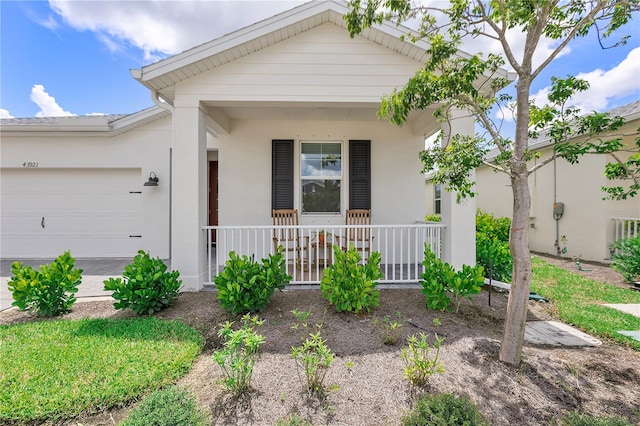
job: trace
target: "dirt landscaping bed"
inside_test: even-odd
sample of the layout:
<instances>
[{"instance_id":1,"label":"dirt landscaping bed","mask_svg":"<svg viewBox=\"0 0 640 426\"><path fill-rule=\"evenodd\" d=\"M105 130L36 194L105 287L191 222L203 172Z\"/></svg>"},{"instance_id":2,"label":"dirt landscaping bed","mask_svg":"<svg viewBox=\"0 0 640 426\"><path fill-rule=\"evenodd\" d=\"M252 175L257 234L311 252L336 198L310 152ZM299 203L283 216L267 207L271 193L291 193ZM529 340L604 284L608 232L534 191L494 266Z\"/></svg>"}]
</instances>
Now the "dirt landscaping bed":
<instances>
[{"instance_id":1,"label":"dirt landscaping bed","mask_svg":"<svg viewBox=\"0 0 640 426\"><path fill-rule=\"evenodd\" d=\"M640 424L640 352L606 341L599 347L569 349L526 345L522 364L515 369L497 360L507 301L506 294L493 292L490 307L486 290L469 302L463 301L459 313L444 313L427 310L420 290L380 290L380 307L367 316L336 313L317 290L276 292L269 306L260 315L265 321L259 331L266 339L254 371L252 392L240 399L232 398L217 381L221 378L220 368L211 360L211 353L222 344L216 334L218 324L232 318L219 307L215 293L183 293L173 305L159 314L161 318L182 320L199 331L205 337L205 346L190 372L178 383L193 391L201 405L211 412L213 425L271 425L295 412L315 425L397 425L419 393L403 378L404 361L399 357L402 344L391 346L383 344L374 319L400 314L406 321L401 332L406 336L423 332L432 336L434 332L445 338L441 353L445 373L434 375L426 392L464 394L477 404L482 414L494 425L533 425L550 424L570 411L581 410L594 415L618 415ZM304 392L291 355L291 347L300 343L299 335L291 329L296 320L291 313L294 309L312 312L311 323L322 323L322 333L327 345L337 355L324 382L332 388L324 400L310 397ZM110 301L77 303L65 318L100 317L120 318L134 315L129 311L115 311ZM122 421L130 407L123 407L62 423L68 425L112 425ZM553 311L548 303L529 301L529 320L550 319ZM15 323L34 320L25 314L12 310L0 313L0 324ZM616 283L618 274L605 266L597 266L603 269L598 277ZM559 266L575 271L575 264L557 260ZM437 317L441 325L433 324Z\"/></svg>"}]
</instances>

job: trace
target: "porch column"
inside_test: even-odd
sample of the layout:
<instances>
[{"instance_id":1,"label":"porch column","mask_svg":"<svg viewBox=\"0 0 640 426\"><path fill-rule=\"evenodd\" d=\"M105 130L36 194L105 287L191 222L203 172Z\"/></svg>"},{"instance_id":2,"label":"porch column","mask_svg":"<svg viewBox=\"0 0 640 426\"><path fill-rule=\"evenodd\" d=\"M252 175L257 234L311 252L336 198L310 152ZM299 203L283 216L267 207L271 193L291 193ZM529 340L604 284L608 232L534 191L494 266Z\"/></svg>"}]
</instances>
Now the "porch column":
<instances>
[{"instance_id":1,"label":"porch column","mask_svg":"<svg viewBox=\"0 0 640 426\"><path fill-rule=\"evenodd\" d=\"M457 202L455 193L442 189L441 196L441 214L442 222L447 226L444 233L443 260L451 265L457 270L461 269L462 265L475 265L476 261L475 238L475 224L476 202L475 198L465 198ZM443 141L447 140L449 135L459 134L464 135L473 135L475 131L475 120L468 112L461 110L452 110L451 115L451 121L442 123ZM471 180L475 182L475 171L471 171Z\"/></svg>"},{"instance_id":2,"label":"porch column","mask_svg":"<svg viewBox=\"0 0 640 426\"><path fill-rule=\"evenodd\" d=\"M206 271L206 240L202 229L207 223L207 163L206 140L206 115L199 105L180 105L176 100L173 121L171 228L171 257L172 269L179 271L183 284L182 291L196 291L202 288Z\"/></svg>"}]
</instances>

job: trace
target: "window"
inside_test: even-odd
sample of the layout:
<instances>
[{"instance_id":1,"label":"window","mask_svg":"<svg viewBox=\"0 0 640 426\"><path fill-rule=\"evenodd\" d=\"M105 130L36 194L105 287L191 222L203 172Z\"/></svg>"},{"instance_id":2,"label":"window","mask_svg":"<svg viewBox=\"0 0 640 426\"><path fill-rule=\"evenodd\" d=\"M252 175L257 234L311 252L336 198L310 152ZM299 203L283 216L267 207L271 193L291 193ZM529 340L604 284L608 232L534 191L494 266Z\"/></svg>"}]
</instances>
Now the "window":
<instances>
[{"instance_id":1,"label":"window","mask_svg":"<svg viewBox=\"0 0 640 426\"><path fill-rule=\"evenodd\" d=\"M292 209L297 208L303 212L312 213L340 213L342 209L341 191L343 174L341 148L341 142L302 142L300 161L301 200L295 200L296 206L301 203L300 207L294 207L294 139L272 141L272 209ZM348 182L349 189L348 200L349 209L371 209L371 140L349 140L348 157L349 168Z\"/></svg>"},{"instance_id":2,"label":"window","mask_svg":"<svg viewBox=\"0 0 640 426\"><path fill-rule=\"evenodd\" d=\"M438 184L436 184L434 190L434 213L439 215L440 213L441 215L441 197L442 185Z\"/></svg>"},{"instance_id":3,"label":"window","mask_svg":"<svg viewBox=\"0 0 640 426\"><path fill-rule=\"evenodd\" d=\"M341 210L342 156L340 142L302 142L300 167L301 177L301 213L328 213L339 214Z\"/></svg>"}]
</instances>

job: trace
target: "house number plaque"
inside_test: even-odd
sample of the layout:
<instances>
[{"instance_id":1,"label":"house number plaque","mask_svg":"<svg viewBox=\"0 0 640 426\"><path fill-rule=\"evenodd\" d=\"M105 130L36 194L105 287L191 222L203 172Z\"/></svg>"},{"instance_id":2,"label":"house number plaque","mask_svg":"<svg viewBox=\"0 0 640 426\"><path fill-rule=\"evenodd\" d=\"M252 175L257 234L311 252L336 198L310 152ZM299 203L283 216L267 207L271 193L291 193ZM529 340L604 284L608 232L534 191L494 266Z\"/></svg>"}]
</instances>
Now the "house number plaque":
<instances>
[{"instance_id":1,"label":"house number plaque","mask_svg":"<svg viewBox=\"0 0 640 426\"><path fill-rule=\"evenodd\" d=\"M25 162L21 165L25 168L37 168L39 165L39 163L37 162Z\"/></svg>"}]
</instances>

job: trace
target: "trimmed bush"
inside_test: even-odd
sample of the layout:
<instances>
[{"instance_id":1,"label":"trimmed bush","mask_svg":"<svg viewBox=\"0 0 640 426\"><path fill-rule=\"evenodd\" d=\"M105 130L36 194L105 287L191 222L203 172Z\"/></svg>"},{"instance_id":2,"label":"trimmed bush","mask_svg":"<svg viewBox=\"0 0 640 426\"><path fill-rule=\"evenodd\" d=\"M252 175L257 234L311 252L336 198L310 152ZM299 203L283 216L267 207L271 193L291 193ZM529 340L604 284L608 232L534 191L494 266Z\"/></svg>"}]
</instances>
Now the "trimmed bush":
<instances>
[{"instance_id":1,"label":"trimmed bush","mask_svg":"<svg viewBox=\"0 0 640 426\"><path fill-rule=\"evenodd\" d=\"M30 266L24 266L19 262L13 262L12 267L12 277L7 285L12 294L14 301L12 305L23 311L27 311L39 316L55 316L69 312L76 300L75 295L81 282L82 269L74 268L75 259L67 251L48 265L42 265L39 272L35 270Z\"/></svg>"},{"instance_id":2,"label":"trimmed bush","mask_svg":"<svg viewBox=\"0 0 640 426\"><path fill-rule=\"evenodd\" d=\"M132 263L126 266L122 278L110 278L104 281L104 290L113 292L112 297L118 301L113 304L116 309L131 308L137 315L151 315L169 306L178 293L182 281L178 279L179 271L166 272L167 267L162 260L158 258L153 259L141 249L134 258Z\"/></svg>"},{"instance_id":3,"label":"trimmed bush","mask_svg":"<svg viewBox=\"0 0 640 426\"><path fill-rule=\"evenodd\" d=\"M278 252L262 260L262 265L247 256L240 257L233 251L229 253L229 259L226 263L224 270L213 279L218 290L218 298L222 308L228 311L234 316L245 313L251 313L261 311L269 304L271 296L276 289L281 290L289 283L292 277L286 274L286 260L280 246Z\"/></svg>"},{"instance_id":4,"label":"trimmed bush","mask_svg":"<svg viewBox=\"0 0 640 426\"><path fill-rule=\"evenodd\" d=\"M348 251L344 252L338 246L334 245L334 263L324 270L322 279L320 284L322 295L339 312L345 311L354 313L369 312L371 308L379 306L379 291L377 290L378 280L383 277L380 267L381 256L379 252L372 252L366 264L360 264L361 257L356 248L352 245Z\"/></svg>"},{"instance_id":5,"label":"trimmed bush","mask_svg":"<svg viewBox=\"0 0 640 426\"><path fill-rule=\"evenodd\" d=\"M193 395L186 390L177 386L170 386L164 389L153 392L143 399L140 405L133 410L121 425L124 426L205 426L211 424L206 414L198 405Z\"/></svg>"},{"instance_id":6,"label":"trimmed bush","mask_svg":"<svg viewBox=\"0 0 640 426\"><path fill-rule=\"evenodd\" d=\"M422 292L426 297L426 306L430 309L449 311L451 302L446 292L452 292L457 313L463 297L469 299L480 292L483 284L484 286L484 268L480 265L473 267L467 265L463 265L461 271L455 271L451 265L442 261L436 257L427 244L425 244L424 260L422 263L424 270L419 281L422 287Z\"/></svg>"},{"instance_id":7,"label":"trimmed bush","mask_svg":"<svg viewBox=\"0 0 640 426\"><path fill-rule=\"evenodd\" d=\"M489 424L479 412L476 406L466 397L460 397L450 394L446 394L432 395L428 394L421 397L416 404L413 410L402 418L402 426L488 426Z\"/></svg>"},{"instance_id":8,"label":"trimmed bush","mask_svg":"<svg viewBox=\"0 0 640 426\"><path fill-rule=\"evenodd\" d=\"M513 261L509 246L509 237L511 222L510 218L496 218L492 215L478 210L476 214L476 264L484 266L485 277L489 278L490 271L493 279L506 282L511 282L512 277Z\"/></svg>"},{"instance_id":9,"label":"trimmed bush","mask_svg":"<svg viewBox=\"0 0 640 426\"><path fill-rule=\"evenodd\" d=\"M622 274L625 279L630 282L640 278L640 237L635 238L621 239L612 244L611 248L615 250L612 256L613 262L612 267Z\"/></svg>"}]
</instances>

